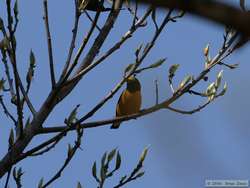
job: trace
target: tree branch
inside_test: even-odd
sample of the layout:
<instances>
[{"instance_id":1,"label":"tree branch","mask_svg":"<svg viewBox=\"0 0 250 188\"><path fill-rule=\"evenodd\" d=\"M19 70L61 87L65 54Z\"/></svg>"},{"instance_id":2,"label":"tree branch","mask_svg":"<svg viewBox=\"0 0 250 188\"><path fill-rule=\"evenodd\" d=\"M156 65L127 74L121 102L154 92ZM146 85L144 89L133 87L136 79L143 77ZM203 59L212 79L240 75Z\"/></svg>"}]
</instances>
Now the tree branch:
<instances>
[{"instance_id":1,"label":"tree branch","mask_svg":"<svg viewBox=\"0 0 250 188\"><path fill-rule=\"evenodd\" d=\"M47 0L45 0L43 1L44 11L44 18L46 31L47 39L48 51L49 57L50 73L52 88L55 88L56 83L55 78L54 68L53 55L52 44L50 31L49 24L48 9Z\"/></svg>"},{"instance_id":2,"label":"tree branch","mask_svg":"<svg viewBox=\"0 0 250 188\"><path fill-rule=\"evenodd\" d=\"M246 36L250 36L250 27L248 27L248 26L250 22L250 16L249 12L245 12L230 5L226 3L219 2L214 0L205 1L195 0L188 0L190 1L182 0L167 0L169 1L163 0L137 0L142 3L152 4L155 6L169 8L175 8L190 12L191 13L210 20L227 26L231 26L235 29L239 31Z\"/></svg>"}]
</instances>

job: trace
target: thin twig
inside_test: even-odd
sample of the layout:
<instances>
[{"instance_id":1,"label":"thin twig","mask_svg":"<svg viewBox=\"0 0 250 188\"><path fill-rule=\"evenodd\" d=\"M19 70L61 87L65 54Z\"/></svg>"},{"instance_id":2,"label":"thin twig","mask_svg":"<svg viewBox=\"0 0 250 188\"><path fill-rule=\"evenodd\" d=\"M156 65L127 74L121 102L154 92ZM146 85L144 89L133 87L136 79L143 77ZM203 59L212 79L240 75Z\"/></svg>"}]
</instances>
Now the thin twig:
<instances>
[{"instance_id":1,"label":"thin twig","mask_svg":"<svg viewBox=\"0 0 250 188\"><path fill-rule=\"evenodd\" d=\"M79 1L75 0L75 17L74 26L72 30L72 37L69 50L67 59L63 70L59 80L63 79L65 76L69 67L73 53L75 47L75 43L77 35L79 22L80 14L78 8L78 2Z\"/></svg>"},{"instance_id":2,"label":"thin twig","mask_svg":"<svg viewBox=\"0 0 250 188\"><path fill-rule=\"evenodd\" d=\"M159 90L158 85L158 81L156 78L155 83L155 90L156 102L155 103L156 105L159 104Z\"/></svg>"},{"instance_id":3,"label":"thin twig","mask_svg":"<svg viewBox=\"0 0 250 188\"><path fill-rule=\"evenodd\" d=\"M23 132L23 113L21 105L21 101L20 97L19 88L20 85L18 77L19 77L16 61L16 45L14 37L14 33L12 29L12 22L11 5L11 1L9 0L7 0L7 9L8 23L8 27L10 38L11 47L10 52L10 58L12 62L14 78L15 78L16 99L17 108L18 122L20 130L20 136L22 136Z\"/></svg>"},{"instance_id":4,"label":"thin twig","mask_svg":"<svg viewBox=\"0 0 250 188\"><path fill-rule=\"evenodd\" d=\"M131 27L129 31L124 34L123 37L121 37L120 41L119 41L116 43L105 53L98 59L87 67L81 71L68 81L66 84L69 84L74 81L79 79L80 78L95 67L102 62L121 47L128 39L132 37L133 33L139 28L140 28L141 24L145 21L150 14L152 10L150 7L146 12L143 17L140 18L137 22L134 27Z\"/></svg>"},{"instance_id":5,"label":"thin twig","mask_svg":"<svg viewBox=\"0 0 250 188\"><path fill-rule=\"evenodd\" d=\"M99 17L101 13L100 11L97 11L94 19L92 23L91 27L86 36L83 40L79 49L78 50L76 55L71 66L68 71L66 75L62 81L63 84L68 78L76 66L81 55L89 40L94 31L94 30L96 27Z\"/></svg>"},{"instance_id":6,"label":"thin twig","mask_svg":"<svg viewBox=\"0 0 250 188\"><path fill-rule=\"evenodd\" d=\"M15 94L13 86L13 80L10 75L9 68L7 60L7 57L5 52L2 52L2 60L4 64L5 70L5 72L7 79L10 91L11 98L14 98Z\"/></svg>"},{"instance_id":7,"label":"thin twig","mask_svg":"<svg viewBox=\"0 0 250 188\"><path fill-rule=\"evenodd\" d=\"M74 156L78 148L80 147L81 143L81 139L83 134L83 130L77 130L77 141L76 139L74 147L70 150L72 151L68 151L68 155L63 165L62 166L50 180L42 186L42 188L46 188L47 187L59 178L66 167L67 167L71 160Z\"/></svg>"},{"instance_id":8,"label":"thin twig","mask_svg":"<svg viewBox=\"0 0 250 188\"><path fill-rule=\"evenodd\" d=\"M13 116L8 110L3 100L2 96L0 96L0 103L3 109L5 114L6 114L7 117L11 117L10 118L14 123L15 126L17 126L17 122L15 118Z\"/></svg>"},{"instance_id":9,"label":"thin twig","mask_svg":"<svg viewBox=\"0 0 250 188\"><path fill-rule=\"evenodd\" d=\"M91 128L98 127L110 124L112 123L125 121L138 118L139 117L155 112L161 109L166 109L171 104L183 95L191 90L192 87L194 86L206 76L213 67L217 65L220 61L220 59L226 51L228 49L224 49L223 51L220 50L219 52L213 59L206 69L202 71L196 79L193 79L193 81L182 88L180 88L175 92L173 96L168 99L157 105L155 105L146 109L144 109L139 112L138 113L126 116L123 116L115 118L100 121L85 123L83 123L79 126L82 128ZM68 132L71 128L73 130L76 128L73 126L69 129L67 126L55 126L57 127L42 128L40 133L52 133L65 131L67 129ZM233 43L229 43L228 47L229 49L229 46Z\"/></svg>"},{"instance_id":10,"label":"thin twig","mask_svg":"<svg viewBox=\"0 0 250 188\"><path fill-rule=\"evenodd\" d=\"M94 19L92 19L88 12L85 10L84 11L84 12L88 19L93 23L94 23ZM96 23L96 27L99 31L100 33L101 29Z\"/></svg>"},{"instance_id":11,"label":"thin twig","mask_svg":"<svg viewBox=\"0 0 250 188\"><path fill-rule=\"evenodd\" d=\"M28 156L30 156L34 157L35 156L43 155L43 154L48 152L56 146L61 139L57 139L55 142L43 150L39 151L40 152L33 153Z\"/></svg>"},{"instance_id":12,"label":"thin twig","mask_svg":"<svg viewBox=\"0 0 250 188\"><path fill-rule=\"evenodd\" d=\"M11 172L11 167L10 170L8 172L5 184L4 188L8 188L9 181Z\"/></svg>"},{"instance_id":13,"label":"thin twig","mask_svg":"<svg viewBox=\"0 0 250 188\"><path fill-rule=\"evenodd\" d=\"M49 58L50 73L52 88L55 88L56 83L55 78L54 66L53 57L52 42L49 25L48 8L47 0L45 0L43 1L44 9L44 18L46 31L47 39L48 50Z\"/></svg>"}]
</instances>

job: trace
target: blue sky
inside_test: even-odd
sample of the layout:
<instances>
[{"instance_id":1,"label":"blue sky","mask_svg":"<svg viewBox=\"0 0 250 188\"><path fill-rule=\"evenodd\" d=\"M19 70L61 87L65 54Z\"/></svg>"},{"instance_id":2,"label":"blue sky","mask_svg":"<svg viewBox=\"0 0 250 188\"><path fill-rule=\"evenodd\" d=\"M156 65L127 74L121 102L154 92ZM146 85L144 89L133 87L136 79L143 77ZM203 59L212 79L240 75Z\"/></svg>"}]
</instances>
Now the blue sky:
<instances>
[{"instance_id":1,"label":"blue sky","mask_svg":"<svg viewBox=\"0 0 250 188\"><path fill-rule=\"evenodd\" d=\"M70 165L65 171L61 179L50 187L75 187L78 180L86 187L97 187L91 175L91 167L94 161L100 159L103 153L117 147L122 155L123 163L120 172L107 182L106 187L110 187L119 181L119 177L131 171L144 147L150 146L149 153L144 166L146 172L145 176L126 187L155 187L159 188L172 187L178 188L187 187L203 187L206 179L249 179L250 173L249 165L250 161L249 138L250 131L249 122L249 90L249 46L232 55L228 60L228 63L240 63L239 68L232 71L219 66L212 71L209 77L210 83L214 80L217 73L223 68L224 72L223 81L228 81L228 91L224 97L218 99L201 112L190 116L177 114L166 110L155 113L137 120L132 120L123 124L120 129L113 131L108 127L86 130L82 143L83 150L78 152ZM203 49L208 42L211 47L211 57L216 54L222 42L223 27L213 24L187 14L176 23L170 23L165 29L152 52L145 60L144 65L150 64L161 58L167 57L167 63L159 69L146 72L138 76L142 85L143 100L142 104L143 108L154 104L154 80L159 79L160 99L163 100L171 95L167 80L168 67L172 64L181 64L176 77L177 83L187 74L197 75L204 67ZM84 114L107 94L121 80L125 66L134 61L134 51L142 42L149 41L153 33L153 26L146 29L140 29L121 49L86 76L66 100L61 103L53 112L46 121L45 126L62 124L64 120L75 105L81 104L79 114ZM25 81L25 73L27 68L30 49L34 51L37 61L37 67L30 97L37 110L49 93L50 83L45 31L42 16L42 1L20 1L20 23L17 33L17 40L18 66ZM73 19L73 7L71 1L49 1L49 9L57 78L65 62L70 39ZM16 166L24 169L23 183L24 187L35 187L42 176L47 181L59 167L67 154L67 144L75 142L73 132L48 154L39 157L26 159ZM131 20L127 12L123 11L111 33L100 52L100 56L127 31ZM88 121L106 119L114 116L115 106L121 92L120 90L100 111ZM0 119L1 125L1 138L0 157L5 155L7 148L7 143L11 122L1 113ZM174 106L189 109L200 104L203 100L192 96L185 96L175 103ZM83 16L80 22L80 33L78 37L78 45L90 23ZM32 141L32 147L48 137L43 136L39 136ZM0 16L5 15L3 1L0 1ZM208 83L202 82L197 89L205 88ZM0 184L2 187L5 179L1 179ZM101 23L107 14L103 13ZM163 11L158 15L162 19ZM145 7L141 7L142 12Z\"/></svg>"}]
</instances>

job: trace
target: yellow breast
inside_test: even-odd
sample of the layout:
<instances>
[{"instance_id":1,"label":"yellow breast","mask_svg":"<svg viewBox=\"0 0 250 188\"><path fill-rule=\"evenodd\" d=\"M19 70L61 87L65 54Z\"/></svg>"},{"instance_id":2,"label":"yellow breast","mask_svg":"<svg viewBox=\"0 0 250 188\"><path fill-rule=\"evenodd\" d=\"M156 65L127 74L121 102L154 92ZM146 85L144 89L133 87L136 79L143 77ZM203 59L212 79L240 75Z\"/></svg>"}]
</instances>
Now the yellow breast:
<instances>
[{"instance_id":1,"label":"yellow breast","mask_svg":"<svg viewBox=\"0 0 250 188\"><path fill-rule=\"evenodd\" d=\"M141 93L139 89L139 91L131 92L127 91L129 90L125 90L122 94L119 100L116 110L116 115L119 116L128 115L139 112L141 105Z\"/></svg>"}]
</instances>

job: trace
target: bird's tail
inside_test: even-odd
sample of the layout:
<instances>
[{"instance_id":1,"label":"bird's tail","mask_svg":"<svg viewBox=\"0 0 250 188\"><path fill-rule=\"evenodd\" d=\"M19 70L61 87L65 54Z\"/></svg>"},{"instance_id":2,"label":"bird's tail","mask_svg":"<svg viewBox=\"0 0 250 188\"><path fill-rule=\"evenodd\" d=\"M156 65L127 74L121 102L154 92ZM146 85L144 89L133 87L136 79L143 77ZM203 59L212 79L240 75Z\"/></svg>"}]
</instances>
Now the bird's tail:
<instances>
[{"instance_id":1,"label":"bird's tail","mask_svg":"<svg viewBox=\"0 0 250 188\"><path fill-rule=\"evenodd\" d=\"M121 123L119 122L115 122L115 124L114 122L110 128L113 129L118 129Z\"/></svg>"}]
</instances>

